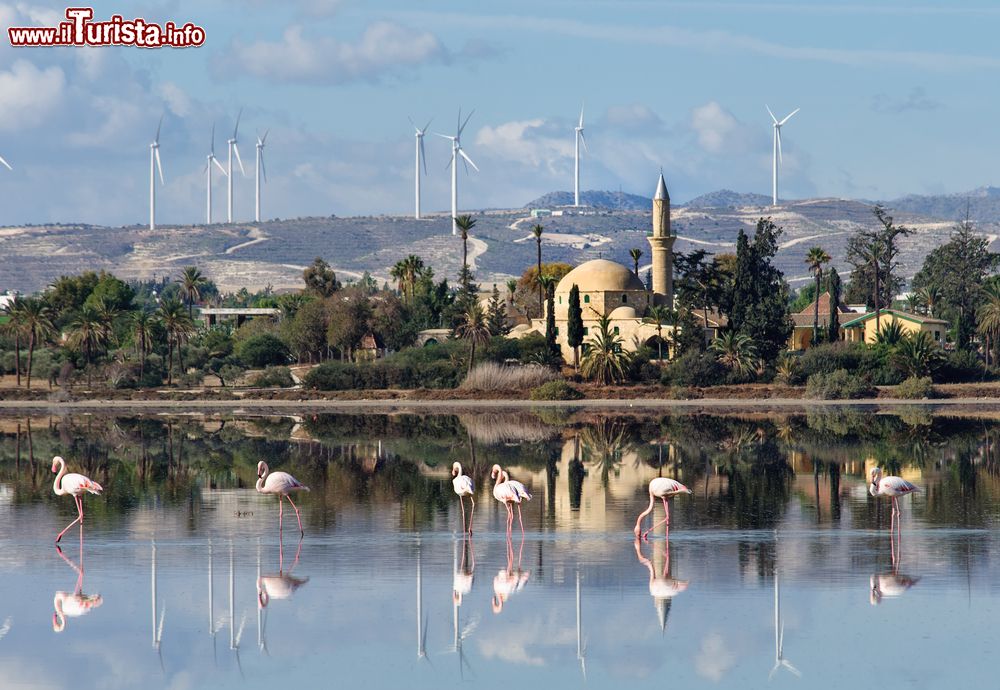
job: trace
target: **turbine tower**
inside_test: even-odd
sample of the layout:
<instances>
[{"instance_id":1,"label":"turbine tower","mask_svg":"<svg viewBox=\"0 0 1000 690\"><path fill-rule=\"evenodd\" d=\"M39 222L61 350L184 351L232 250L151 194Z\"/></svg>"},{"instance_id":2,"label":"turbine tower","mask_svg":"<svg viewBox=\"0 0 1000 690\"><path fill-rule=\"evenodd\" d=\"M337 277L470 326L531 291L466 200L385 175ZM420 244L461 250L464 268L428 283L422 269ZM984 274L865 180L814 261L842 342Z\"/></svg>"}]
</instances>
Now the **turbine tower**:
<instances>
[{"instance_id":1,"label":"turbine tower","mask_svg":"<svg viewBox=\"0 0 1000 690\"><path fill-rule=\"evenodd\" d=\"M782 126L795 114L801 109L797 108L783 119L779 121L774 115L768 106L766 106L767 110L771 117L773 122L773 153L772 176L772 206L778 206L778 175L779 161L782 161L781 136L780 131Z\"/></svg>"},{"instance_id":2,"label":"turbine tower","mask_svg":"<svg viewBox=\"0 0 1000 690\"><path fill-rule=\"evenodd\" d=\"M575 128L575 157L574 180L574 206L580 207L580 145L582 141L585 150L589 155L589 150L584 135L584 106L581 106L581 110L578 124Z\"/></svg>"},{"instance_id":3,"label":"turbine tower","mask_svg":"<svg viewBox=\"0 0 1000 690\"><path fill-rule=\"evenodd\" d=\"M233 219L234 194L233 175L233 156L234 152L242 174L245 178L245 172L237 146L239 120L240 121L242 109L238 113L232 137L228 141L228 162L227 166L228 186L227 217L227 222L232 223Z\"/></svg>"},{"instance_id":4,"label":"turbine tower","mask_svg":"<svg viewBox=\"0 0 1000 690\"><path fill-rule=\"evenodd\" d=\"M451 201L452 235L458 235L458 229L456 220L458 212L457 207L458 181L457 170L458 156L462 157L466 163L466 168L470 165L478 172L478 168L461 147L460 137L475 110L471 111L463 123L461 116L461 109L459 109L456 132L455 136L440 134L436 135L451 140L452 144L452 155L449 164L451 168Z\"/></svg>"},{"instance_id":5,"label":"turbine tower","mask_svg":"<svg viewBox=\"0 0 1000 690\"><path fill-rule=\"evenodd\" d=\"M266 170L263 158L263 151L269 130L266 130L263 137L258 136L256 146L256 159L255 182L256 191L255 200L255 222L260 223L261 174L266 183Z\"/></svg>"},{"instance_id":6,"label":"turbine tower","mask_svg":"<svg viewBox=\"0 0 1000 690\"><path fill-rule=\"evenodd\" d=\"M432 120L429 120L423 129L417 128L411 117L410 121L415 130L415 154L416 158L415 165L415 213L414 218L419 220L421 217L421 164L425 175L427 171L423 137Z\"/></svg>"},{"instance_id":7,"label":"turbine tower","mask_svg":"<svg viewBox=\"0 0 1000 690\"><path fill-rule=\"evenodd\" d=\"M149 230L155 230L155 181L156 173L158 170L161 184L164 184L159 151L159 139L163 117L161 116L154 140L150 145L150 211Z\"/></svg>"},{"instance_id":8,"label":"turbine tower","mask_svg":"<svg viewBox=\"0 0 1000 690\"><path fill-rule=\"evenodd\" d=\"M206 211L206 224L212 224L212 165L214 164L224 175L228 174L216 157L214 153L214 144L215 126L213 123L210 152L207 157L206 168L205 166L206 178L207 204Z\"/></svg>"}]
</instances>

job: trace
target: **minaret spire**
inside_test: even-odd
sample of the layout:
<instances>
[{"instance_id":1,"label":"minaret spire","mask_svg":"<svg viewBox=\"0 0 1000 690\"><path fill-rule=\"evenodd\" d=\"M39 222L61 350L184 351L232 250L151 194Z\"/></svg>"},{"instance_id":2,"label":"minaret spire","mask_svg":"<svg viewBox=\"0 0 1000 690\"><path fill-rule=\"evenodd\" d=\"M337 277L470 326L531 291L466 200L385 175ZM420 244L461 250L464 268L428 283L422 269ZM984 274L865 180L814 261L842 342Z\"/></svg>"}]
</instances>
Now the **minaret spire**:
<instances>
[{"instance_id":1,"label":"minaret spire","mask_svg":"<svg viewBox=\"0 0 1000 690\"><path fill-rule=\"evenodd\" d=\"M662 304L669 307L673 306L672 282L673 262L672 248L675 238L671 233L670 200L665 180L661 169L652 203L652 235L647 238L651 246L653 295L654 304Z\"/></svg>"}]
</instances>

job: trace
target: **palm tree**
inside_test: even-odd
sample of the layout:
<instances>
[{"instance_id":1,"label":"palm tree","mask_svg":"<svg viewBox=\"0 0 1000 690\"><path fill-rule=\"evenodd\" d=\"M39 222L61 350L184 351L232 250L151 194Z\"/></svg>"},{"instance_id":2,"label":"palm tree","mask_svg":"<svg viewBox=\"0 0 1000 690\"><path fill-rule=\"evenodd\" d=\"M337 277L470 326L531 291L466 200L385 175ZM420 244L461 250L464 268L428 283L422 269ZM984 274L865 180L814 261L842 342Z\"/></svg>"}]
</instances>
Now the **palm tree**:
<instances>
[{"instance_id":1,"label":"palm tree","mask_svg":"<svg viewBox=\"0 0 1000 690\"><path fill-rule=\"evenodd\" d=\"M810 249L805 258L805 262L813 273L815 282L814 321L812 339L812 345L816 345L818 341L819 326L818 322L820 290L820 284L823 272L822 265L831 261L831 256L821 248L817 246ZM831 310L835 310L837 305L830 304Z\"/></svg>"},{"instance_id":2,"label":"palm tree","mask_svg":"<svg viewBox=\"0 0 1000 690\"><path fill-rule=\"evenodd\" d=\"M633 261L634 267L634 272L637 278L639 276L639 262L644 252L639 248L633 248L629 250L629 254Z\"/></svg>"},{"instance_id":3,"label":"palm tree","mask_svg":"<svg viewBox=\"0 0 1000 690\"><path fill-rule=\"evenodd\" d=\"M180 294L185 300L188 306L189 317L193 319L193 302L201 300L201 290L207 286L208 281L203 275L197 267L191 266L183 269L181 276L177 281L180 285Z\"/></svg>"},{"instance_id":4,"label":"palm tree","mask_svg":"<svg viewBox=\"0 0 1000 690\"><path fill-rule=\"evenodd\" d=\"M600 315L595 331L588 342L581 366L581 373L586 377L605 384L619 383L626 379L631 358L629 354L622 350L622 338L611 330L610 319L607 315Z\"/></svg>"},{"instance_id":5,"label":"palm tree","mask_svg":"<svg viewBox=\"0 0 1000 690\"><path fill-rule=\"evenodd\" d=\"M517 279L512 278L507 280L506 285L508 291L509 297L509 304L510 308L513 308L515 295L517 288L518 283Z\"/></svg>"},{"instance_id":6,"label":"palm tree","mask_svg":"<svg viewBox=\"0 0 1000 690\"><path fill-rule=\"evenodd\" d=\"M654 305L649 308L647 314L643 319L644 323L653 324L656 328L658 343L658 359L662 361L662 327L665 325L675 325L677 320L677 315L676 311L662 304L660 305ZM669 345L668 347L668 360L670 356Z\"/></svg>"},{"instance_id":7,"label":"palm tree","mask_svg":"<svg viewBox=\"0 0 1000 690\"><path fill-rule=\"evenodd\" d=\"M907 377L925 377L931 375L943 360L943 356L939 347L933 340L930 333L924 331L905 336L896 344L890 357L893 364Z\"/></svg>"},{"instance_id":8,"label":"palm tree","mask_svg":"<svg viewBox=\"0 0 1000 690\"><path fill-rule=\"evenodd\" d=\"M540 279L542 272L542 251L541 247L542 241L542 236L544 229L541 224L537 224L532 227L532 233L536 241L537 249L537 270L536 279ZM540 316L542 312L543 297L542 286L539 282L539 295L538 300L539 312Z\"/></svg>"},{"instance_id":9,"label":"palm tree","mask_svg":"<svg viewBox=\"0 0 1000 690\"><path fill-rule=\"evenodd\" d=\"M142 310L135 312L132 316L131 325L131 329L134 341L140 357L140 369L139 376L141 380L143 377L147 353L152 349L152 342L156 320L155 316L146 310Z\"/></svg>"},{"instance_id":10,"label":"palm tree","mask_svg":"<svg viewBox=\"0 0 1000 690\"><path fill-rule=\"evenodd\" d=\"M167 365L168 375L168 385L172 384L172 367L173 355L176 345L178 364L180 366L180 347L185 338L195 330L192 319L184 310L183 304L177 300L172 298L163 300L160 305L158 315L167 333L168 349L168 361Z\"/></svg>"},{"instance_id":11,"label":"palm tree","mask_svg":"<svg viewBox=\"0 0 1000 690\"><path fill-rule=\"evenodd\" d=\"M390 271L390 276L397 281L399 290L405 300L410 301L413 296L417 279L423 273L425 266L421 258L412 254L403 259L398 261Z\"/></svg>"},{"instance_id":12,"label":"palm tree","mask_svg":"<svg viewBox=\"0 0 1000 690\"><path fill-rule=\"evenodd\" d=\"M892 347L896 345L905 338L905 333L902 327L898 321L893 320L887 323L880 329L876 333L875 343L885 345Z\"/></svg>"},{"instance_id":13,"label":"palm tree","mask_svg":"<svg viewBox=\"0 0 1000 690\"><path fill-rule=\"evenodd\" d=\"M10 337L13 337L15 346L15 362L16 384L19 388L21 384L21 361L20 357L21 349L21 339L24 332L23 315L23 300L16 294L9 303L4 306L3 312L9 317L7 322L1 327L3 332Z\"/></svg>"},{"instance_id":14,"label":"palm tree","mask_svg":"<svg viewBox=\"0 0 1000 690\"><path fill-rule=\"evenodd\" d=\"M989 282L982 287L985 300L978 310L978 331L984 337L987 365L990 364L992 350L1000 337L1000 286L995 282Z\"/></svg>"},{"instance_id":15,"label":"palm tree","mask_svg":"<svg viewBox=\"0 0 1000 690\"><path fill-rule=\"evenodd\" d=\"M471 372L473 366L476 346L485 344L489 341L490 333L486 317L483 310L478 301L472 301L467 308L462 321L455 329L456 337L470 341L470 353L468 371Z\"/></svg>"},{"instance_id":16,"label":"palm tree","mask_svg":"<svg viewBox=\"0 0 1000 690\"><path fill-rule=\"evenodd\" d=\"M26 383L29 390L31 384L33 352L36 346L51 336L55 329L52 319L52 312L50 307L39 298L26 298L23 302L22 312L23 316L23 326L28 335L28 348L27 376Z\"/></svg>"},{"instance_id":17,"label":"palm tree","mask_svg":"<svg viewBox=\"0 0 1000 690\"><path fill-rule=\"evenodd\" d=\"M86 304L69 326L67 345L83 353L88 375L88 387L90 384L91 365L95 353L105 341L105 335L106 331L101 317L96 308Z\"/></svg>"},{"instance_id":18,"label":"palm tree","mask_svg":"<svg viewBox=\"0 0 1000 690\"><path fill-rule=\"evenodd\" d=\"M463 269L467 270L467 243L469 235L469 231L476 225L476 220L470 215L460 215L454 219L456 225L459 229L463 244L463 254L462 261Z\"/></svg>"},{"instance_id":19,"label":"palm tree","mask_svg":"<svg viewBox=\"0 0 1000 690\"><path fill-rule=\"evenodd\" d=\"M94 309L100 320L101 326L103 330L103 342L106 349L112 345L115 338L114 327L114 320L117 318L121 311L116 304L102 297L98 299Z\"/></svg>"},{"instance_id":20,"label":"palm tree","mask_svg":"<svg viewBox=\"0 0 1000 690\"><path fill-rule=\"evenodd\" d=\"M940 302L941 296L941 292L938 287L931 285L927 285L920 289L917 293L921 301L926 307L928 316L935 317L935 307Z\"/></svg>"},{"instance_id":21,"label":"palm tree","mask_svg":"<svg viewBox=\"0 0 1000 690\"><path fill-rule=\"evenodd\" d=\"M716 354L717 360L731 371L742 377L746 377L755 371L757 358L756 345L751 337L745 334L729 331L714 340L711 344L709 349Z\"/></svg>"}]
</instances>

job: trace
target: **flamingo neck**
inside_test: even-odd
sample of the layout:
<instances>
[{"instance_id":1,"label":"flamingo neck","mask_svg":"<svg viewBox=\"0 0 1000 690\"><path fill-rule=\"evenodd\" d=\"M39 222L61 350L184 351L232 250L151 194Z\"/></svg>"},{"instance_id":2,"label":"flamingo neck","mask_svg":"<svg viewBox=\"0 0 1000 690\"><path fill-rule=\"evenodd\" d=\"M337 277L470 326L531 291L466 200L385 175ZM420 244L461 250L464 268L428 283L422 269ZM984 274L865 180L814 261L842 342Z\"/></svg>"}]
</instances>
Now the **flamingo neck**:
<instances>
[{"instance_id":1,"label":"flamingo neck","mask_svg":"<svg viewBox=\"0 0 1000 690\"><path fill-rule=\"evenodd\" d=\"M650 501L648 506L645 511L639 514L636 523L634 531L638 534L641 530L641 523L644 518L651 513L654 507L655 498L651 491L650 494Z\"/></svg>"},{"instance_id":2,"label":"flamingo neck","mask_svg":"<svg viewBox=\"0 0 1000 690\"><path fill-rule=\"evenodd\" d=\"M60 457L56 462L59 464L60 468L53 482L53 490L56 495L63 495L67 492L61 488L61 481L66 471L65 461Z\"/></svg>"},{"instance_id":3,"label":"flamingo neck","mask_svg":"<svg viewBox=\"0 0 1000 690\"><path fill-rule=\"evenodd\" d=\"M460 464L456 462L453 466L453 470L455 473L455 478L463 476L463 470Z\"/></svg>"},{"instance_id":4,"label":"flamingo neck","mask_svg":"<svg viewBox=\"0 0 1000 690\"><path fill-rule=\"evenodd\" d=\"M255 487L257 491L261 491L265 484L267 478L269 474L269 468L267 464L263 462L263 471L260 475L256 483Z\"/></svg>"}]
</instances>

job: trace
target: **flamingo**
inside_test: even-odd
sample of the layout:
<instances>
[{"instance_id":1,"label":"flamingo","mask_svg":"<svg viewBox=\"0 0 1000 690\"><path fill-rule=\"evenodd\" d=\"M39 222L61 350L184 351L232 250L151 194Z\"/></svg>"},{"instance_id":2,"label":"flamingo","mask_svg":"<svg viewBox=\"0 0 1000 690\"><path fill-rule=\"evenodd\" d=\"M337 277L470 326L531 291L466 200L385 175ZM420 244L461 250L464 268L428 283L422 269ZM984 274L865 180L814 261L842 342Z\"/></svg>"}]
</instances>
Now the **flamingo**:
<instances>
[{"instance_id":1,"label":"flamingo","mask_svg":"<svg viewBox=\"0 0 1000 690\"><path fill-rule=\"evenodd\" d=\"M892 500L892 514L893 518L900 513L897 497L920 491L917 486L897 476L883 476L882 471L879 467L874 467L869 470L869 493L873 496L889 496Z\"/></svg>"},{"instance_id":2,"label":"flamingo","mask_svg":"<svg viewBox=\"0 0 1000 690\"><path fill-rule=\"evenodd\" d=\"M496 479L510 488L517 496L518 517L522 533L524 535L523 519L521 514L520 503L523 501L530 501L532 496L521 482L510 480L508 473L504 470L498 464L494 464L491 470L491 477ZM512 514L511 516L511 527L512 525Z\"/></svg>"},{"instance_id":3,"label":"flamingo","mask_svg":"<svg viewBox=\"0 0 1000 690\"><path fill-rule=\"evenodd\" d=\"M66 465L64 459L59 456L54 456L52 463L51 471L58 474L53 483L53 490L56 495L63 495L68 494L73 496L78 510L78 517L57 535L55 542L59 543L62 537L74 524L79 523L82 527L84 516L81 496L85 491L98 496L103 490L101 485L85 476L74 473L66 474Z\"/></svg>"},{"instance_id":4,"label":"flamingo","mask_svg":"<svg viewBox=\"0 0 1000 690\"><path fill-rule=\"evenodd\" d=\"M507 511L507 518L506 529L508 536L508 542L512 526L513 514L511 503L520 504L521 499L515 488L511 486L505 475L498 465L494 465L491 471L491 478L495 480L495 484L493 490L493 494L496 500L504 504Z\"/></svg>"},{"instance_id":5,"label":"flamingo","mask_svg":"<svg viewBox=\"0 0 1000 690\"><path fill-rule=\"evenodd\" d=\"M260 493L267 494L277 494L279 498L279 533L280 535L283 513L282 498L287 499L295 511L300 531L300 536L305 536L298 509L290 497L290 492L301 490L309 491L308 487L304 485L288 473L280 471L271 473L265 461L260 461L257 468L258 478L255 489Z\"/></svg>"},{"instance_id":6,"label":"flamingo","mask_svg":"<svg viewBox=\"0 0 1000 690\"><path fill-rule=\"evenodd\" d=\"M667 499L682 493L691 494L691 490L676 480L668 478L658 477L650 481L648 489L650 500L649 505L646 510L639 514L634 530L635 537L640 537L645 540L649 532L660 524L665 523L669 526L670 511ZM653 511L656 497L662 500L665 511L665 518L658 523L653 524L647 531L641 533L641 524L644 518Z\"/></svg>"},{"instance_id":7,"label":"flamingo","mask_svg":"<svg viewBox=\"0 0 1000 690\"><path fill-rule=\"evenodd\" d=\"M460 462L454 462L452 467L453 485L455 493L459 496L462 510L463 533L467 531L470 535L472 532L472 522L474 514L475 505L474 496L474 484L471 477L464 474ZM469 496L472 506L468 523L468 529L466 530L464 503L464 496Z\"/></svg>"}]
</instances>

